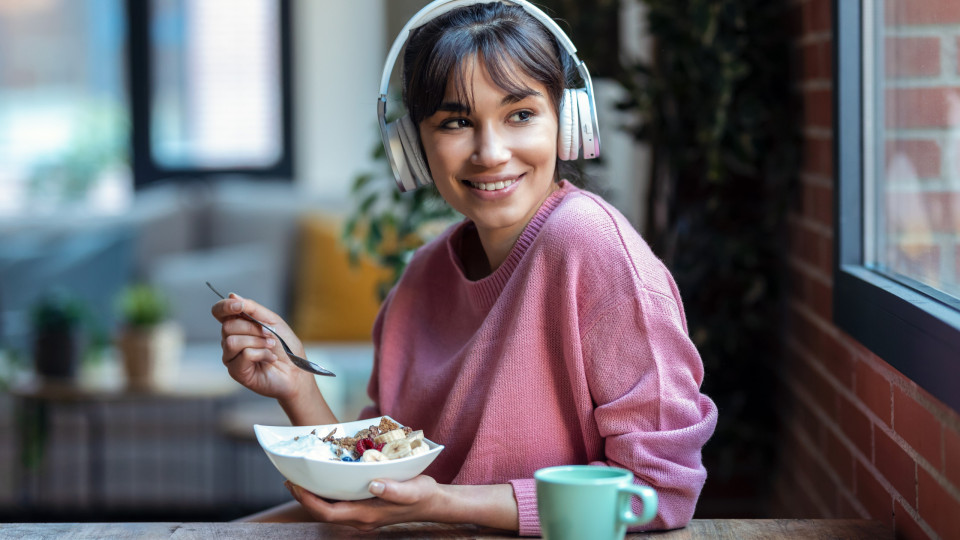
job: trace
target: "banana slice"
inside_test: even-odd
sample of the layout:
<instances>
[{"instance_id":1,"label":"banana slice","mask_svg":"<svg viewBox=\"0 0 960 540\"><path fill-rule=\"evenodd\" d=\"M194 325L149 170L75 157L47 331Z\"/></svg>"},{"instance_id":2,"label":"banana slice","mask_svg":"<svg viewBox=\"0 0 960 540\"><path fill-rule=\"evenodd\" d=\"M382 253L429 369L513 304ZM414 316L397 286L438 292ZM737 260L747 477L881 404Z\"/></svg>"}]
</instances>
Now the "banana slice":
<instances>
[{"instance_id":1,"label":"banana slice","mask_svg":"<svg viewBox=\"0 0 960 540\"><path fill-rule=\"evenodd\" d=\"M371 462L388 461L388 458L381 452L375 449L367 449L363 454L360 459L360 461L365 462Z\"/></svg>"},{"instance_id":2,"label":"banana slice","mask_svg":"<svg viewBox=\"0 0 960 540\"><path fill-rule=\"evenodd\" d=\"M406 457L411 454L411 443L405 439L401 439L387 443L381 451L384 456L391 460Z\"/></svg>"},{"instance_id":3,"label":"banana slice","mask_svg":"<svg viewBox=\"0 0 960 540\"><path fill-rule=\"evenodd\" d=\"M415 456L424 454L429 452L429 447L425 441L421 437L420 439L416 439L410 442L410 446L411 450L410 455Z\"/></svg>"},{"instance_id":4,"label":"banana slice","mask_svg":"<svg viewBox=\"0 0 960 540\"><path fill-rule=\"evenodd\" d=\"M402 429L394 429L378 436L373 440L377 443L388 443L393 441L400 440L405 438L404 433Z\"/></svg>"},{"instance_id":5,"label":"banana slice","mask_svg":"<svg viewBox=\"0 0 960 540\"><path fill-rule=\"evenodd\" d=\"M410 433L406 436L406 440L411 441L411 443L416 440L421 440L425 437L422 430L418 430Z\"/></svg>"}]
</instances>

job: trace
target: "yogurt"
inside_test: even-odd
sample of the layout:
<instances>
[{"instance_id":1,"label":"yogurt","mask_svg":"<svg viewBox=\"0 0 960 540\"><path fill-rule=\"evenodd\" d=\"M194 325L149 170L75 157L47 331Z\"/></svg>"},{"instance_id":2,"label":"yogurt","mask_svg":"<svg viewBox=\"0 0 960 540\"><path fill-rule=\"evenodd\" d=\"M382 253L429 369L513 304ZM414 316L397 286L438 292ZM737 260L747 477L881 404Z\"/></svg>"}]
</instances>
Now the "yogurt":
<instances>
[{"instance_id":1,"label":"yogurt","mask_svg":"<svg viewBox=\"0 0 960 540\"><path fill-rule=\"evenodd\" d=\"M336 455L332 443L325 442L314 434L306 434L293 439L280 441L269 446L268 449L278 454L295 457L307 457L312 459L325 460L341 460Z\"/></svg>"}]
</instances>

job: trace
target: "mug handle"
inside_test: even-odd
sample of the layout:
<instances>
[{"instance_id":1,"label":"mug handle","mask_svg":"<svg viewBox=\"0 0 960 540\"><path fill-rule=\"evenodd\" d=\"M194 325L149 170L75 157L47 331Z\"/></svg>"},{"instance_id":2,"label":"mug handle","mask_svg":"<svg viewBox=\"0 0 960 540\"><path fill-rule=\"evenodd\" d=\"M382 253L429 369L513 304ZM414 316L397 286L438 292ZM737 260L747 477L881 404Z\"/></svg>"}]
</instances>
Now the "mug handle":
<instances>
[{"instance_id":1,"label":"mug handle","mask_svg":"<svg viewBox=\"0 0 960 540\"><path fill-rule=\"evenodd\" d=\"M628 525L636 525L648 523L654 519L656 515L658 504L658 497L656 491L649 487L632 484L619 487L619 491L625 496L621 500L627 502L626 506L621 513L620 520ZM642 500L643 506L643 511L639 516L633 512L629 503L631 496L637 496Z\"/></svg>"}]
</instances>

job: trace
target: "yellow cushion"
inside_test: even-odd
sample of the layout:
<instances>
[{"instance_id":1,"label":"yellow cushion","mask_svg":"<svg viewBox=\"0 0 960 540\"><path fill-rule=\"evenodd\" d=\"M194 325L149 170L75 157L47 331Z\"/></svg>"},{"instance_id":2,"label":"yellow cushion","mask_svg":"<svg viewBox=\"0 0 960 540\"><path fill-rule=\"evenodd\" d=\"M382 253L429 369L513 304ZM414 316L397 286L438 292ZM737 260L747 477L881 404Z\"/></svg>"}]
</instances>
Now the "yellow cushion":
<instances>
[{"instance_id":1,"label":"yellow cushion","mask_svg":"<svg viewBox=\"0 0 960 540\"><path fill-rule=\"evenodd\" d=\"M301 219L300 226L299 247L293 308L293 328L302 341L369 341L373 324L380 305L377 293L378 283L388 278L390 274L388 270L379 266L369 258L361 256L358 264L351 263L348 252L342 241L343 219L332 215L314 214Z\"/></svg>"}]
</instances>

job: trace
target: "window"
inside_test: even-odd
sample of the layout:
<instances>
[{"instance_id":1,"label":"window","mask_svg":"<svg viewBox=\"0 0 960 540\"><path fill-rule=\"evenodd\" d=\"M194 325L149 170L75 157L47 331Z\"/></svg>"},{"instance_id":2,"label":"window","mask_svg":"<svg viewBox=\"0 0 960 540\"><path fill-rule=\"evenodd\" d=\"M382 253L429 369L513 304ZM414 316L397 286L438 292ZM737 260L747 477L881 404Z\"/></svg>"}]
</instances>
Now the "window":
<instances>
[{"instance_id":1,"label":"window","mask_svg":"<svg viewBox=\"0 0 960 540\"><path fill-rule=\"evenodd\" d=\"M109 210L124 206L132 190L125 163L128 158L129 118L125 89L124 48L125 24L122 0L47 0L31 2L0 2L0 194L0 216L27 213L34 215L48 213L71 203Z\"/></svg>"},{"instance_id":2,"label":"window","mask_svg":"<svg viewBox=\"0 0 960 540\"><path fill-rule=\"evenodd\" d=\"M836 324L947 405L960 410L960 278L960 158L960 88L956 51L960 36L960 9L939 9L941 2L835 1L835 128L837 197L835 225L834 316Z\"/></svg>"},{"instance_id":3,"label":"window","mask_svg":"<svg viewBox=\"0 0 960 540\"><path fill-rule=\"evenodd\" d=\"M39 0L27 2L0 1L0 216L52 214L70 206L94 212L125 210L135 187L168 177L192 178L231 172L288 179L292 174L289 0Z\"/></svg>"},{"instance_id":4,"label":"window","mask_svg":"<svg viewBox=\"0 0 960 540\"><path fill-rule=\"evenodd\" d=\"M136 182L139 186L162 178L207 176L215 174L238 173L288 179L292 173L289 2L284 0L127 0L131 33L131 57L133 124L133 159Z\"/></svg>"}]
</instances>

